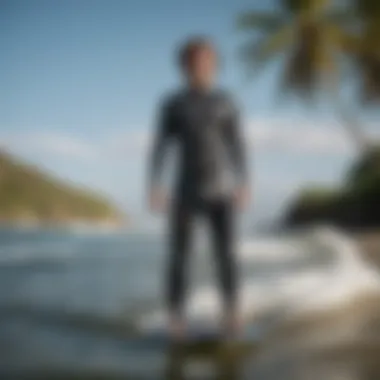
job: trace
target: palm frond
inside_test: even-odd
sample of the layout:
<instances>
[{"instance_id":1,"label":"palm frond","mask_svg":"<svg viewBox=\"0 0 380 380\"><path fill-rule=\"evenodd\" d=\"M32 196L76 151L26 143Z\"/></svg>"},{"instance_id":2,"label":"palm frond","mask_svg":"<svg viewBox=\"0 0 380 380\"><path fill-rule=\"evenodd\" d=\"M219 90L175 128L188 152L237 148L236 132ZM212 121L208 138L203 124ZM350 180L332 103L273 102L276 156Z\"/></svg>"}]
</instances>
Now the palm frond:
<instances>
[{"instance_id":1,"label":"palm frond","mask_svg":"<svg viewBox=\"0 0 380 380\"><path fill-rule=\"evenodd\" d=\"M284 9L289 12L294 14L304 12L317 12L323 10L332 3L332 0L281 0L281 4Z\"/></svg>"},{"instance_id":2,"label":"palm frond","mask_svg":"<svg viewBox=\"0 0 380 380\"><path fill-rule=\"evenodd\" d=\"M304 47L297 47L294 52L290 57L286 65L283 76L282 89L284 92L289 91L293 92L303 97L305 100L311 96L314 91L316 83L315 73L312 62L311 55L311 51L303 48Z\"/></svg>"},{"instance_id":3,"label":"palm frond","mask_svg":"<svg viewBox=\"0 0 380 380\"><path fill-rule=\"evenodd\" d=\"M378 19L368 22L365 26L364 31L361 36L362 38L362 50L367 54L371 55L380 59L380 16Z\"/></svg>"},{"instance_id":4,"label":"palm frond","mask_svg":"<svg viewBox=\"0 0 380 380\"><path fill-rule=\"evenodd\" d=\"M361 76L361 86L362 102L365 104L371 104L380 102L380 60L370 55L365 55L359 59L359 64Z\"/></svg>"},{"instance_id":5,"label":"palm frond","mask_svg":"<svg viewBox=\"0 0 380 380\"><path fill-rule=\"evenodd\" d=\"M251 11L253 12L247 12L243 14L239 17L237 21L237 25L239 29L251 31L254 30L258 30L266 32L270 32L282 27L286 23L286 18L283 14L275 13L266 13Z\"/></svg>"},{"instance_id":6,"label":"palm frond","mask_svg":"<svg viewBox=\"0 0 380 380\"><path fill-rule=\"evenodd\" d=\"M325 46L322 41L322 35L321 31L316 24L310 24L308 25L303 25L298 32L298 40L286 66L283 78L282 89L285 91L289 90L303 97L304 99L309 98L315 93L318 88L320 83L321 71L326 69L328 63L326 58L327 54L324 50Z\"/></svg>"},{"instance_id":7,"label":"palm frond","mask_svg":"<svg viewBox=\"0 0 380 380\"><path fill-rule=\"evenodd\" d=\"M380 17L374 18L364 19L365 23L364 30L360 38L360 48L355 54L358 65L359 72L361 80L361 99L364 104L377 103L380 101Z\"/></svg>"},{"instance_id":8,"label":"palm frond","mask_svg":"<svg viewBox=\"0 0 380 380\"><path fill-rule=\"evenodd\" d=\"M342 28L334 23L330 23L325 27L325 31L328 35L328 39L337 51L338 52L348 55L352 55L357 54L362 50L362 41L360 37L356 34L348 31L344 28Z\"/></svg>"},{"instance_id":9,"label":"palm frond","mask_svg":"<svg viewBox=\"0 0 380 380\"><path fill-rule=\"evenodd\" d=\"M249 69L254 69L255 71L261 68L264 63L273 58L280 53L289 49L294 40L295 28L291 25L287 25L286 27L282 28L275 33L259 41L248 42L241 50L242 58L247 65Z\"/></svg>"},{"instance_id":10,"label":"palm frond","mask_svg":"<svg viewBox=\"0 0 380 380\"><path fill-rule=\"evenodd\" d=\"M356 11L351 8L341 8L337 9L332 9L327 12L324 16L325 20L329 23L339 27L346 27L351 28L358 25L359 21L358 15Z\"/></svg>"},{"instance_id":11,"label":"palm frond","mask_svg":"<svg viewBox=\"0 0 380 380\"><path fill-rule=\"evenodd\" d=\"M355 9L359 15L359 16L363 17L368 18L376 17L380 15L380 4L379 0L355 0L354 3Z\"/></svg>"}]
</instances>

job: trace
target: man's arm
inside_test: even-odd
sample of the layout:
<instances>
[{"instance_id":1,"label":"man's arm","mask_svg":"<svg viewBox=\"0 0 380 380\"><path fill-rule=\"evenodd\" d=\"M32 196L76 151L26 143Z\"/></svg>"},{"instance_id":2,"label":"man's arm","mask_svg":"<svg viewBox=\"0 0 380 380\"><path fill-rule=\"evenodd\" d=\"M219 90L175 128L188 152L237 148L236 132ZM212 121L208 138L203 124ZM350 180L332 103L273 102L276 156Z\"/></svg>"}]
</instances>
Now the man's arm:
<instances>
[{"instance_id":1,"label":"man's arm","mask_svg":"<svg viewBox=\"0 0 380 380\"><path fill-rule=\"evenodd\" d=\"M240 114L237 107L233 101L229 100L227 104L228 110L228 116L226 128L226 140L232 161L235 177L237 181L236 201L243 210L248 205L250 196L249 176L247 166L246 147L243 140Z\"/></svg>"},{"instance_id":2,"label":"man's arm","mask_svg":"<svg viewBox=\"0 0 380 380\"><path fill-rule=\"evenodd\" d=\"M248 176L246 153L245 145L243 141L241 121L240 120L240 114L235 104L230 100L227 105L228 109L228 118L226 128L226 140L230 153L236 177L239 184L243 185L247 185L249 181Z\"/></svg>"},{"instance_id":3,"label":"man's arm","mask_svg":"<svg viewBox=\"0 0 380 380\"><path fill-rule=\"evenodd\" d=\"M159 109L158 116L156 123L156 129L151 150L149 159L148 178L148 189L150 193L150 201L152 209L160 208L159 203L163 203L157 198L162 198L160 194L162 192L161 185L161 180L166 149L169 141L174 134L173 107L171 101L165 101Z\"/></svg>"}]
</instances>

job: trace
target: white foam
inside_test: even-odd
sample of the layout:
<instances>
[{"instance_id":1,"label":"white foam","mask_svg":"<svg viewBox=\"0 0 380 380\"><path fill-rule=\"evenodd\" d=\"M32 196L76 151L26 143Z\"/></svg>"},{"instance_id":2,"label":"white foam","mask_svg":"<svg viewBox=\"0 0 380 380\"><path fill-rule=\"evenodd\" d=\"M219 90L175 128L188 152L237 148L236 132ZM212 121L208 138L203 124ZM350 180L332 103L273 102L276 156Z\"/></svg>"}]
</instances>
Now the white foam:
<instances>
[{"instance_id":1,"label":"white foam","mask_svg":"<svg viewBox=\"0 0 380 380\"><path fill-rule=\"evenodd\" d=\"M293 266L284 266L278 265L274 276L257 276L246 279L241 288L240 300L241 314L247 319L256 313L272 308L282 308L292 314L308 312L318 309L325 309L338 307L360 293L373 292L380 292L380 275L364 261L358 247L349 237L337 230L326 227L320 227L306 232L303 236L243 242L239 248L239 258L243 264L249 261L251 265L265 262L270 265L291 261ZM215 319L220 311L220 304L218 294L214 287L204 287L196 289L189 301L188 314L190 319ZM157 310L143 318L141 324L143 328L154 328L163 326L165 319L164 310ZM301 271L297 263L311 263Z\"/></svg>"},{"instance_id":2,"label":"white foam","mask_svg":"<svg viewBox=\"0 0 380 380\"><path fill-rule=\"evenodd\" d=\"M295 243L294 245L293 239L266 239L258 238L258 241L254 241L246 240L241 242L237 247L238 255L241 260L249 261L251 259L256 260L260 259L262 261L275 261L281 259L292 259L297 257L301 253L299 252L300 248Z\"/></svg>"}]
</instances>

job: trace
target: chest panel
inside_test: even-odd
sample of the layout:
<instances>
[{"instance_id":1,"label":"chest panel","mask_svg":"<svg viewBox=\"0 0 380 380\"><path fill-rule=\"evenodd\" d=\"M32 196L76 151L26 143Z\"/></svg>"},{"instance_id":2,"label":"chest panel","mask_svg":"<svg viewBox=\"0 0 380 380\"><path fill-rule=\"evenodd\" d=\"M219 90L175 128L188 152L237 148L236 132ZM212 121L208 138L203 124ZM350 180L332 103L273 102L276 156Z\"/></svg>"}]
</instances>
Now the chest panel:
<instances>
[{"instance_id":1,"label":"chest panel","mask_svg":"<svg viewBox=\"0 0 380 380\"><path fill-rule=\"evenodd\" d=\"M180 104L177 110L177 121L180 133L183 137L192 138L196 137L200 138L217 134L221 134L228 117L228 110L223 103L214 98L201 98L197 99L186 99Z\"/></svg>"}]
</instances>

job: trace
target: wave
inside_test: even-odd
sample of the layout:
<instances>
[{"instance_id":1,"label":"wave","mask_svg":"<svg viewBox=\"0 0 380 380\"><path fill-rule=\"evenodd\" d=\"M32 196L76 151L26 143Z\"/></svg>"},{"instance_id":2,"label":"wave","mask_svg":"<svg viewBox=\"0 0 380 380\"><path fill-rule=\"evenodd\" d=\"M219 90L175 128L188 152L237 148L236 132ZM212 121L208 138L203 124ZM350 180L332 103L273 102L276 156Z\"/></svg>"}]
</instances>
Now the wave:
<instances>
[{"instance_id":1,"label":"wave","mask_svg":"<svg viewBox=\"0 0 380 380\"><path fill-rule=\"evenodd\" d=\"M73 242L60 242L62 241L53 242L49 241L45 242L36 242L34 241L30 242L27 241L15 244L15 243L4 245L0 248L0 266L7 265L27 264L29 262L34 262L42 260L53 261L74 256L77 251L77 244Z\"/></svg>"},{"instance_id":2,"label":"wave","mask_svg":"<svg viewBox=\"0 0 380 380\"><path fill-rule=\"evenodd\" d=\"M267 269L272 268L271 276L261 275L245 276L239 296L241 314L244 320L249 321L276 309L277 314L292 316L334 308L340 308L358 295L373 292L380 293L380 276L364 259L358 247L352 239L341 231L328 227L317 227L298 235L284 237L242 241L238 248L238 256L243 268L248 262L253 269L257 266L262 268L264 262ZM187 313L190 321L203 320L214 321L220 311L221 307L217 290L210 286L204 286L195 290L189 300ZM165 314L163 310L155 310L141 319L140 328L145 329L163 328L165 324ZM292 265L283 265L289 261Z\"/></svg>"}]
</instances>

